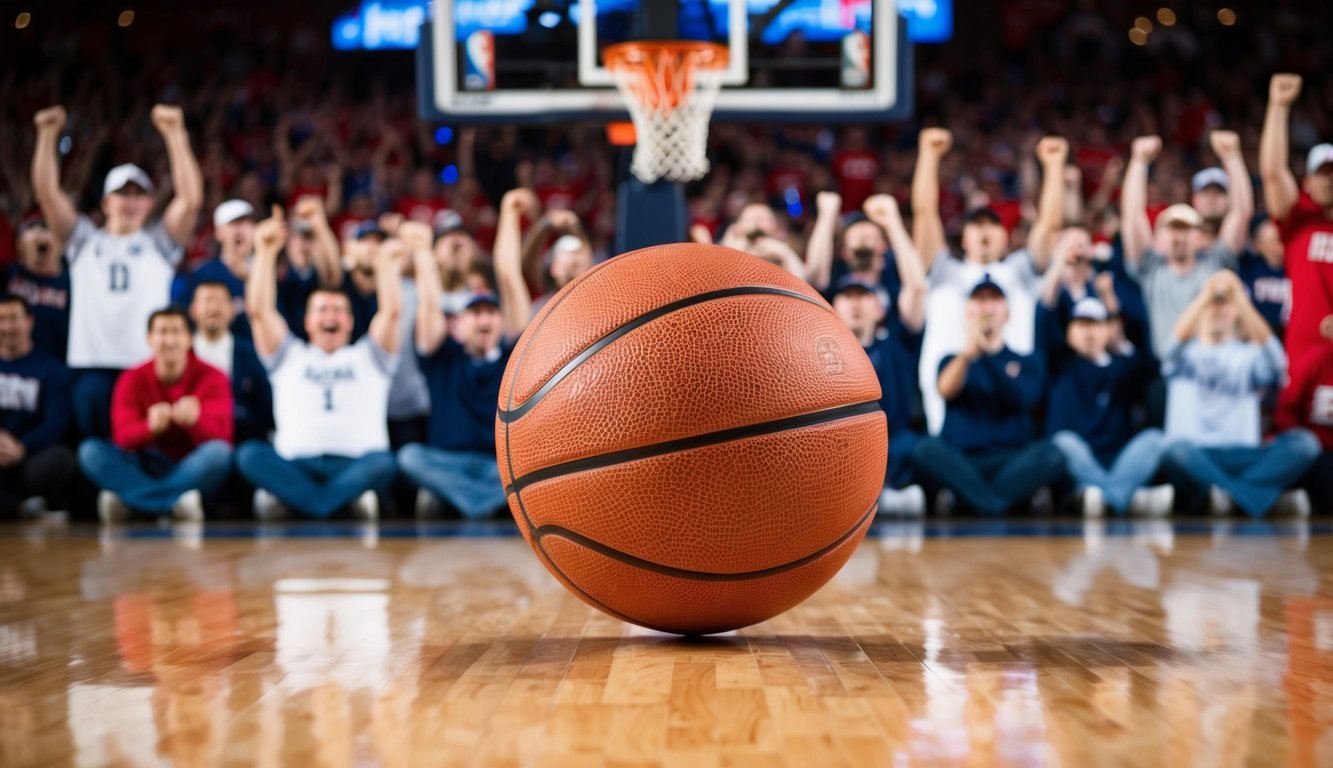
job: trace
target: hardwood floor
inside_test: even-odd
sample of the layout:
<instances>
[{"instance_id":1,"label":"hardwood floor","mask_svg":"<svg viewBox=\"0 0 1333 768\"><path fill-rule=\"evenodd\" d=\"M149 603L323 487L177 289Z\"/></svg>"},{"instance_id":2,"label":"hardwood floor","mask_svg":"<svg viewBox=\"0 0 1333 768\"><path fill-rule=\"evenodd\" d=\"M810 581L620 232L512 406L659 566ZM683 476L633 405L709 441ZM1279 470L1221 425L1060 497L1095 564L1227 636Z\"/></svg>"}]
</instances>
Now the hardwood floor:
<instances>
[{"instance_id":1,"label":"hardwood floor","mask_svg":"<svg viewBox=\"0 0 1333 768\"><path fill-rule=\"evenodd\" d=\"M1025 531L1024 526L881 525L830 585L794 611L736 633L688 641L622 624L584 605L553 582L521 540L512 536L416 538L414 528L287 530L291 537L245 528L211 528L204 539L143 528L117 534L78 528L0 526L0 766L118 765L257 766L955 766L1333 766L1333 534L1326 523L1278 527L1200 523L1182 531L1164 523L1038 526L1035 536L985 536Z\"/></svg>"}]
</instances>

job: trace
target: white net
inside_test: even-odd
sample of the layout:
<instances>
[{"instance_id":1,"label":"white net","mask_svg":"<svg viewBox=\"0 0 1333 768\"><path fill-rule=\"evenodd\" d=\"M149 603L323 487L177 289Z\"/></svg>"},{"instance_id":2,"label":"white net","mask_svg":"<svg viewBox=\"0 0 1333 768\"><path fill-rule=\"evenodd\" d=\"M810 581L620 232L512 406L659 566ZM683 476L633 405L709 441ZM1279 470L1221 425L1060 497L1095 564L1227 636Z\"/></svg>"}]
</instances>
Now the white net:
<instances>
[{"instance_id":1,"label":"white net","mask_svg":"<svg viewBox=\"0 0 1333 768\"><path fill-rule=\"evenodd\" d=\"M710 168L706 155L708 125L720 88L726 63L726 49L720 46L640 43L607 57L607 64L629 109L636 132L636 143L630 171L643 182L651 183L660 179L683 182L702 178Z\"/></svg>"}]
</instances>

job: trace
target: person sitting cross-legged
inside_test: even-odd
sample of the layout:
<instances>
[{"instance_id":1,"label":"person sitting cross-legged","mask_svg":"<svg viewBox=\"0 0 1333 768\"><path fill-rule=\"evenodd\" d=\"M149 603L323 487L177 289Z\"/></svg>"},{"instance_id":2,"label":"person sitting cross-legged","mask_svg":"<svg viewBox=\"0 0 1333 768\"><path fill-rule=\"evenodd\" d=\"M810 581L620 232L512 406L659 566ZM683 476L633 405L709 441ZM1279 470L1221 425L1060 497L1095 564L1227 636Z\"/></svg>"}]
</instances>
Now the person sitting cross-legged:
<instances>
[{"instance_id":1,"label":"person sitting cross-legged","mask_svg":"<svg viewBox=\"0 0 1333 768\"><path fill-rule=\"evenodd\" d=\"M912 451L912 462L918 476L953 493L964 508L987 515L999 515L1031 499L1038 490L1060 480L1066 467L1061 452L1050 441L1035 441L1030 413L1041 398L1045 378L1040 357L1018 355L1005 345L1004 328L1010 317L1003 289L986 275L971 291L965 308L966 342L960 353L946 356L940 363L937 389L947 404L940 436L922 438Z\"/></svg>"},{"instance_id":2,"label":"person sitting cross-legged","mask_svg":"<svg viewBox=\"0 0 1333 768\"><path fill-rule=\"evenodd\" d=\"M411 443L399 451L399 464L404 474L421 488L416 511L423 516L430 514L436 498L443 499L466 518L482 518L505 506L506 498L495 457L495 412L500 393L500 383L514 344L531 315L531 298L523 279L519 222L522 214L536 210L536 196L526 188L507 192L502 200L494 252L498 294L476 293L468 300L451 337L441 308L441 278L430 249L429 231L414 222L403 224L403 237L413 245L419 298L417 304L416 347L432 401L427 444Z\"/></svg>"},{"instance_id":3,"label":"person sitting cross-legged","mask_svg":"<svg viewBox=\"0 0 1333 768\"><path fill-rule=\"evenodd\" d=\"M390 382L398 361L402 261L408 248L396 238L379 244L373 261L378 308L363 339L350 345L354 317L346 293L321 287L310 295L304 321L309 343L295 337L277 307L275 270L278 254L287 238L283 210L275 205L272 216L256 226L254 262L247 282L246 300L255 346L268 373L273 394L274 444L252 439L237 450L237 466L242 476L255 487L254 511L262 520L284 516L288 508L323 519L348 506L357 517L376 519L380 510L377 493L389 487L397 468L388 447L387 406Z\"/></svg>"},{"instance_id":4,"label":"person sitting cross-legged","mask_svg":"<svg viewBox=\"0 0 1333 768\"><path fill-rule=\"evenodd\" d=\"M199 521L203 518L203 499L217 490L228 476L232 454L232 400L229 382L223 373L199 360L192 352L189 319L181 309L169 308L153 312L148 319L148 342L153 359L120 375L113 391L111 422L113 442L98 438L85 439L79 449L79 461L85 476L99 488L98 513L104 523L124 521L133 510L159 515L174 513L179 519Z\"/></svg>"},{"instance_id":5,"label":"person sitting cross-legged","mask_svg":"<svg viewBox=\"0 0 1333 768\"><path fill-rule=\"evenodd\" d=\"M1251 516L1260 516L1273 509L1289 485L1301 478L1318 457L1322 449L1316 436L1303 427L1285 430L1267 443L1262 442L1260 413L1263 390L1276 386L1286 373L1287 361L1282 345L1250 301L1238 276L1226 269L1215 274L1178 320L1175 331L1178 343L1162 364L1168 383L1166 418L1167 450L1162 464L1181 492L1189 495L1195 511L1207 500L1214 514L1229 514L1234 503ZM1308 508L1308 497L1300 490L1288 501L1297 512Z\"/></svg>"}]
</instances>

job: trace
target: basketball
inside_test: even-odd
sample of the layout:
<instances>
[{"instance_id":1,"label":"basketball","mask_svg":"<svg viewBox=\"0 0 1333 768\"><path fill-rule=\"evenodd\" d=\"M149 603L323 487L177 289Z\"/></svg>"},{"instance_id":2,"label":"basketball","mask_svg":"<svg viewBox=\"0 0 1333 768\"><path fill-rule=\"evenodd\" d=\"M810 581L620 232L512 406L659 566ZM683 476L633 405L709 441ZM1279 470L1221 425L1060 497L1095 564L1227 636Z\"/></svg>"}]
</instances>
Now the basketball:
<instances>
[{"instance_id":1,"label":"basketball","mask_svg":"<svg viewBox=\"0 0 1333 768\"><path fill-rule=\"evenodd\" d=\"M510 509L522 534L551 573L575 595L612 616L656 630L685 634L716 633L754 624L794 607L820 588L848 560L874 518L887 460L887 430L876 373L857 340L823 299L801 279L759 258L718 245L672 244L634 251L600 264L566 286L535 317L516 345L501 383L496 429L497 458Z\"/></svg>"}]
</instances>

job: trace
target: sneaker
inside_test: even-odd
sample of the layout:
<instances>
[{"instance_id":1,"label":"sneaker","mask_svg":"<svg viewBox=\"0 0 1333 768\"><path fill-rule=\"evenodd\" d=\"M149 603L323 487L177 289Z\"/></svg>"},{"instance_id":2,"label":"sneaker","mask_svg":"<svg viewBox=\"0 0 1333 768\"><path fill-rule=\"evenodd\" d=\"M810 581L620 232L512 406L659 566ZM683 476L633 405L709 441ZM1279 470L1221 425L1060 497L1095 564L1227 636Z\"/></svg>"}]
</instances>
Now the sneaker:
<instances>
[{"instance_id":1,"label":"sneaker","mask_svg":"<svg viewBox=\"0 0 1333 768\"><path fill-rule=\"evenodd\" d=\"M367 490L349 505L349 510L355 519L374 521L379 517L379 502L376 493L372 490Z\"/></svg>"},{"instance_id":2,"label":"sneaker","mask_svg":"<svg viewBox=\"0 0 1333 768\"><path fill-rule=\"evenodd\" d=\"M254 493L252 503L254 516L260 521L273 521L288 517L288 510L284 504L268 491L258 488Z\"/></svg>"},{"instance_id":3,"label":"sneaker","mask_svg":"<svg viewBox=\"0 0 1333 768\"><path fill-rule=\"evenodd\" d=\"M435 518L441 515L442 504L435 494L424 488L420 488L416 494L415 507L415 511L416 517L420 519Z\"/></svg>"},{"instance_id":4,"label":"sneaker","mask_svg":"<svg viewBox=\"0 0 1333 768\"><path fill-rule=\"evenodd\" d=\"M201 493L196 489L192 489L181 495L171 509L176 520L199 522L204 519L204 511Z\"/></svg>"},{"instance_id":5,"label":"sneaker","mask_svg":"<svg viewBox=\"0 0 1333 768\"><path fill-rule=\"evenodd\" d=\"M1169 484L1140 488L1135 491L1132 497L1130 509L1145 516L1160 517L1169 515L1173 509L1175 497L1175 487Z\"/></svg>"},{"instance_id":6,"label":"sneaker","mask_svg":"<svg viewBox=\"0 0 1333 768\"><path fill-rule=\"evenodd\" d=\"M99 492L97 505L99 517L102 522L108 524L122 522L128 519L130 515L130 510L116 493L108 490L103 490Z\"/></svg>"},{"instance_id":7,"label":"sneaker","mask_svg":"<svg viewBox=\"0 0 1333 768\"><path fill-rule=\"evenodd\" d=\"M1105 510L1105 506L1104 495L1102 489L1096 486L1089 486L1084 489L1082 496L1081 503L1082 514L1084 518L1099 518L1103 517Z\"/></svg>"},{"instance_id":8,"label":"sneaker","mask_svg":"<svg viewBox=\"0 0 1333 768\"><path fill-rule=\"evenodd\" d=\"M883 488L879 498L879 514L889 515L919 517L924 516L926 504L925 491L918 485L912 485L902 489Z\"/></svg>"},{"instance_id":9,"label":"sneaker","mask_svg":"<svg viewBox=\"0 0 1333 768\"><path fill-rule=\"evenodd\" d=\"M1218 516L1231 516L1234 512L1234 503L1230 496L1219 486L1214 485L1209 487L1209 508L1213 515Z\"/></svg>"},{"instance_id":10,"label":"sneaker","mask_svg":"<svg viewBox=\"0 0 1333 768\"><path fill-rule=\"evenodd\" d=\"M1307 491L1303 489L1296 489L1285 492L1274 505L1273 510L1274 515L1283 515L1302 518L1308 518L1311 513L1311 502Z\"/></svg>"}]
</instances>

